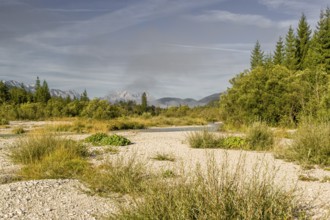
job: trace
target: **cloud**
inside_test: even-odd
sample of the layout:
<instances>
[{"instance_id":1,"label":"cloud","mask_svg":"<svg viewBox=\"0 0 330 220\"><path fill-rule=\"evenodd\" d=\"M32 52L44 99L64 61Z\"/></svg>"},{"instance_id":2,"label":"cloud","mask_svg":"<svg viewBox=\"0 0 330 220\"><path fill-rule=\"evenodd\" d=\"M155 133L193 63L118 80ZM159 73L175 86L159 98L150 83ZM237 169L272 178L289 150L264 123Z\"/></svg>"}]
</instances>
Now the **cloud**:
<instances>
[{"instance_id":1,"label":"cloud","mask_svg":"<svg viewBox=\"0 0 330 220\"><path fill-rule=\"evenodd\" d=\"M323 9L329 5L329 1L327 0L258 0L258 2L266 6L271 9L276 10L281 10L281 11L290 15L299 16L303 13L314 23L316 23L315 20L318 20L319 16L320 10Z\"/></svg>"},{"instance_id":2,"label":"cloud","mask_svg":"<svg viewBox=\"0 0 330 220\"><path fill-rule=\"evenodd\" d=\"M276 22L261 15L253 14L244 14L232 13L228 11L216 10L209 10L200 15L197 15L194 19L205 22L228 22L240 25L245 25L256 26L260 28L281 28L285 27L286 28L289 22L286 21Z\"/></svg>"}]
</instances>

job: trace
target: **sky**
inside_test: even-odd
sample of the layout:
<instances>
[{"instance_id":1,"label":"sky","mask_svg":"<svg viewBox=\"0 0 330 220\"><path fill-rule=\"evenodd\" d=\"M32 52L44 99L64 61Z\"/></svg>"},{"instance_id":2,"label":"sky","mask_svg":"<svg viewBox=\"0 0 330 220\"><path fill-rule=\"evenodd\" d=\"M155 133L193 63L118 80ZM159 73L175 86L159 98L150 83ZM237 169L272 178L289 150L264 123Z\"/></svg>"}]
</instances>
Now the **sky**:
<instances>
[{"instance_id":1,"label":"sky","mask_svg":"<svg viewBox=\"0 0 330 220\"><path fill-rule=\"evenodd\" d=\"M239 73L249 68L251 51L258 39L266 54L273 52L278 36L285 37L290 24L295 28L303 12L313 29L319 19L320 11L330 5L329 0L0 0L0 80L14 80L33 85L38 75L41 80L46 80L50 88L66 90L73 89L80 93L86 89L90 97L102 97L115 91L147 92L152 96L158 98L165 97L194 98L198 99L214 93L225 91L230 85L229 80Z\"/></svg>"}]
</instances>

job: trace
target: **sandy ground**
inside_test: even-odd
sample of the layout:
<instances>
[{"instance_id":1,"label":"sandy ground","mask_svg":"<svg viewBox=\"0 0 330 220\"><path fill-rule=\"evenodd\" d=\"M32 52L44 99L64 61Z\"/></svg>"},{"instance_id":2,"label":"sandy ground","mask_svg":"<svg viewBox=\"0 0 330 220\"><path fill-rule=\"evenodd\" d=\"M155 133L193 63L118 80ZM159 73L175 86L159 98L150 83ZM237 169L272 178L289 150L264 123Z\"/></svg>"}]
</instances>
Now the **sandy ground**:
<instances>
[{"instance_id":1,"label":"sandy ground","mask_svg":"<svg viewBox=\"0 0 330 220\"><path fill-rule=\"evenodd\" d=\"M304 170L298 165L281 160L275 159L271 153L251 152L232 150L210 149L191 149L186 142L187 132L148 132L128 131L129 132L119 132L131 140L134 144L121 148L119 155L124 155L127 157L134 155L148 162L149 171L162 170L171 170L175 172L181 172L181 170L188 172L194 170L197 163L206 168L207 161L213 158L220 164L228 160L228 166L234 168L238 162L244 162L245 174L250 175L257 167L261 172L264 170L276 170L275 183L282 187L287 188L297 187L303 196L302 199L313 202L316 206L314 210L315 220L326 213L327 208L318 206L321 204L330 205L330 181L322 181L330 178L330 172L320 169ZM10 127L0 130L0 177L6 175L13 173L17 166L13 165L8 159L5 154L17 137L8 135ZM90 219L94 218L95 212L110 212L114 210L114 206L112 201L101 200L91 197L84 197L84 200L77 201L76 207L85 208L88 199L94 203L99 203L98 206L106 208L101 211L96 209L91 209ZM79 182L72 183L67 189L67 197L80 195ZM159 161L152 159L158 154L170 154L175 158L175 162L167 161ZM28 127L44 126L47 122L39 122L35 124L17 122L12 125L16 125ZM316 178L316 181L301 181L297 178L302 175ZM110 155L102 155L95 161L100 163L110 157L115 157ZM79 140L84 138L88 135L71 135L67 137ZM0 192L3 186L7 187L18 183L0 184ZM72 187L75 183L78 187ZM41 217L35 219L47 219ZM0 219L1 217L1 207L0 209ZM68 217L62 219L72 219ZM8 199L10 200L10 193Z\"/></svg>"}]
</instances>

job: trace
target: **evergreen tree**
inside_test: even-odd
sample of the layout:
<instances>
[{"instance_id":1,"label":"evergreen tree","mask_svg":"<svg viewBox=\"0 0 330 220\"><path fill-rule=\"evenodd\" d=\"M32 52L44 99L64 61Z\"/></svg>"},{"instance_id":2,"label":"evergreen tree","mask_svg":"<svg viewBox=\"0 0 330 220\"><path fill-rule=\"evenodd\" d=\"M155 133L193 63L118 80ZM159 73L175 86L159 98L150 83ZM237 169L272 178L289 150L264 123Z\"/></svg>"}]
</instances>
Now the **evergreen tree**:
<instances>
[{"instance_id":1,"label":"evergreen tree","mask_svg":"<svg viewBox=\"0 0 330 220\"><path fill-rule=\"evenodd\" d=\"M330 8L328 7L325 12L321 12L321 17L318 26L319 30L318 31L318 41L320 44L320 52L321 58L320 62L323 67L328 74L330 73Z\"/></svg>"},{"instance_id":2,"label":"evergreen tree","mask_svg":"<svg viewBox=\"0 0 330 220\"><path fill-rule=\"evenodd\" d=\"M1 104L9 100L9 90L6 84L2 81L0 81L0 104Z\"/></svg>"},{"instance_id":3,"label":"evergreen tree","mask_svg":"<svg viewBox=\"0 0 330 220\"><path fill-rule=\"evenodd\" d=\"M264 53L261 49L261 47L259 41L257 41L253 50L251 54L250 62L251 68L252 69L253 69L259 66L262 66L264 61Z\"/></svg>"},{"instance_id":4,"label":"evergreen tree","mask_svg":"<svg viewBox=\"0 0 330 220\"><path fill-rule=\"evenodd\" d=\"M142 112L146 112L147 110L147 96L145 92L142 94L141 100L142 98L141 103L141 108Z\"/></svg>"},{"instance_id":5,"label":"evergreen tree","mask_svg":"<svg viewBox=\"0 0 330 220\"><path fill-rule=\"evenodd\" d=\"M293 27L292 29L291 25L286 36L285 41L285 54L284 63L287 68L291 70L296 70L296 58L295 54L296 52L295 41L295 37Z\"/></svg>"},{"instance_id":6,"label":"evergreen tree","mask_svg":"<svg viewBox=\"0 0 330 220\"><path fill-rule=\"evenodd\" d=\"M35 102L47 103L47 102L51 97L47 82L44 79L43 84L41 87L39 77L37 77L36 84L35 98Z\"/></svg>"},{"instance_id":7,"label":"evergreen tree","mask_svg":"<svg viewBox=\"0 0 330 220\"><path fill-rule=\"evenodd\" d=\"M43 96L43 102L46 103L47 103L50 98L51 100L51 96L47 82L46 82L44 79L42 88Z\"/></svg>"},{"instance_id":8,"label":"evergreen tree","mask_svg":"<svg viewBox=\"0 0 330 220\"><path fill-rule=\"evenodd\" d=\"M275 65L282 65L284 62L284 44L282 38L283 37L279 37L279 40L277 41L276 48L274 54L273 61Z\"/></svg>"},{"instance_id":9,"label":"evergreen tree","mask_svg":"<svg viewBox=\"0 0 330 220\"><path fill-rule=\"evenodd\" d=\"M83 93L82 93L80 97L80 101L89 101L88 95L86 89L85 89Z\"/></svg>"},{"instance_id":10,"label":"evergreen tree","mask_svg":"<svg viewBox=\"0 0 330 220\"><path fill-rule=\"evenodd\" d=\"M310 27L307 22L306 16L303 13L300 19L297 30L296 43L296 61L297 66L296 66L298 70L302 70L302 69L306 68L305 62L307 55L309 47L311 32Z\"/></svg>"}]
</instances>

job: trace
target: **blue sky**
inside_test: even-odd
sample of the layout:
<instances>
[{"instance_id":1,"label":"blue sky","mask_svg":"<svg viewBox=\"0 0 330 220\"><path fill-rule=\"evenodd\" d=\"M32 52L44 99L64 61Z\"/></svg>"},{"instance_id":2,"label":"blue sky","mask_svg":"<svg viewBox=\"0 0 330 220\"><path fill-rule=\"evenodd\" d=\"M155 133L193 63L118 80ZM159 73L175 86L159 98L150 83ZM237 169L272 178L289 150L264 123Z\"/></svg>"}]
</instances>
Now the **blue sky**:
<instances>
[{"instance_id":1,"label":"blue sky","mask_svg":"<svg viewBox=\"0 0 330 220\"><path fill-rule=\"evenodd\" d=\"M101 97L113 91L123 90L136 91L147 91L154 97L174 96L184 98L200 98L213 93L224 91L229 85L228 80L240 72L249 68L250 52L258 39L266 54L272 51L279 36L285 36L289 26L296 27L301 14L305 13L310 24L313 29L319 18L320 10L327 8L328 0L0 0L0 80L16 80L29 84L34 83L37 76L48 81L49 87L66 90L71 89L81 92L86 88L90 97Z\"/></svg>"}]
</instances>

